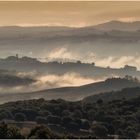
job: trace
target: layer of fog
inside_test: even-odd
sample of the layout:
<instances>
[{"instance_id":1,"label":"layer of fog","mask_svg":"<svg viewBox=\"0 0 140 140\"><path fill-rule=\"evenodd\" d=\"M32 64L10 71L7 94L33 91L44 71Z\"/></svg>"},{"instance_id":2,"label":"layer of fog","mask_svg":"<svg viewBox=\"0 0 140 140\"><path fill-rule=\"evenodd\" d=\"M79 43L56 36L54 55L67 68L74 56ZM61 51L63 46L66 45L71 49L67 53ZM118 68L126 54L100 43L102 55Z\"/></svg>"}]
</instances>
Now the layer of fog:
<instances>
[{"instance_id":1,"label":"layer of fog","mask_svg":"<svg viewBox=\"0 0 140 140\"><path fill-rule=\"evenodd\" d=\"M121 56L118 56L110 54L109 56L100 56L96 53L88 51L84 51L86 52L81 54L81 52L69 50L67 47L63 47L61 48L56 48L51 51L47 54L48 58L48 61L59 60L67 60L71 61L75 60L79 60L86 63L91 63L96 62L94 63L98 66L104 67L108 67L109 66L113 68L117 68L124 67L126 65L136 66L139 70L140 68L140 63L139 65L140 59L140 57L138 53L134 54L136 55L125 54Z\"/></svg>"},{"instance_id":2,"label":"layer of fog","mask_svg":"<svg viewBox=\"0 0 140 140\"><path fill-rule=\"evenodd\" d=\"M34 71L34 72L25 73L23 72L18 72L16 73L16 77L24 79L27 77L31 79L33 79L33 81L28 83L29 84L24 84L24 83L19 85L18 83L13 84L12 86L8 84L5 83L5 85L0 85L0 93L1 95L7 93L17 93L30 92L42 90L47 89L62 87L75 86L79 86L95 82L100 81L105 79L107 77L96 77L92 78L84 76L79 75L81 74L75 73L66 73L62 75L48 74L41 75Z\"/></svg>"},{"instance_id":3,"label":"layer of fog","mask_svg":"<svg viewBox=\"0 0 140 140\"><path fill-rule=\"evenodd\" d=\"M29 35L29 37L27 36L14 36L13 32L12 31L10 36L9 34L9 39L5 38L1 38L0 45L0 49L1 49L0 53L1 57L6 57L10 55L14 55L17 53L21 56L27 56L39 58L46 58L50 60L58 58L69 59L73 59L80 60L86 62L93 62L93 61L98 65L100 66L121 67L124 65L129 64L137 66L140 70L140 64L138 63L139 59L140 48L139 46L140 42L139 37L139 32L134 33L128 32L121 32L117 33L112 31L110 34L110 31L107 35L103 34L101 36L95 35L99 33L97 32L93 33L93 35L88 34L90 30L86 30L82 35L81 32L74 31L77 35L73 36L72 37L71 32L65 31L59 35L58 36L56 32L51 32L52 36L53 37L47 37L51 34L50 33L46 34L42 34L37 32L38 34L34 36ZM133 62L134 59L134 64Z\"/></svg>"}]
</instances>

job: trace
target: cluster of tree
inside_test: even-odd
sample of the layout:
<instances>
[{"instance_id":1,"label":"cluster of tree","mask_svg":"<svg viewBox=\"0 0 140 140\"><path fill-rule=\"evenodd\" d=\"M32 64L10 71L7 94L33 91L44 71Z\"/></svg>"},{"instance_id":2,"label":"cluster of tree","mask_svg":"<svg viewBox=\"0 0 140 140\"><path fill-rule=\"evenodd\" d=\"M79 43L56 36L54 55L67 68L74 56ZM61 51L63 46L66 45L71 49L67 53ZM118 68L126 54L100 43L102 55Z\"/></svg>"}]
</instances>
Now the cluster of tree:
<instances>
[{"instance_id":1,"label":"cluster of tree","mask_svg":"<svg viewBox=\"0 0 140 140\"><path fill-rule=\"evenodd\" d=\"M23 122L32 121L38 123L38 125L46 125L44 126L35 127L30 133L29 138L137 138L140 131L140 106L139 101L140 103L140 97L135 98L127 100L123 98L123 99L116 100L105 102L101 99L94 103L84 103L80 101L78 102L71 102L65 101L60 99L56 100L45 101L44 99L21 101L7 103L0 106L0 120L2 121L6 119L9 120L14 120L17 122ZM63 128L63 132L59 133L55 131L55 135L53 129L51 129L51 125L55 126L59 128L59 130ZM4 134L9 138L9 131L5 133L5 131L0 135L0 137L3 138L1 135ZM53 132L53 133L48 129L49 127ZM12 136L16 138L16 135L12 135Z\"/></svg>"},{"instance_id":2,"label":"cluster of tree","mask_svg":"<svg viewBox=\"0 0 140 140\"><path fill-rule=\"evenodd\" d=\"M96 102L97 100L102 99L105 101L103 102L108 102L114 100L119 100L123 98L128 99L126 100L136 98L140 96L140 86L135 86L137 87L133 86L135 87L125 88L119 91L112 91L98 94L89 96L83 99L83 102L90 103Z\"/></svg>"},{"instance_id":3,"label":"cluster of tree","mask_svg":"<svg viewBox=\"0 0 140 140\"><path fill-rule=\"evenodd\" d=\"M17 127L11 126L6 125L8 124L2 123L0 125L0 138L3 139L16 139L18 138L21 139L25 137L21 135L20 131Z\"/></svg>"},{"instance_id":4,"label":"cluster of tree","mask_svg":"<svg viewBox=\"0 0 140 140\"><path fill-rule=\"evenodd\" d=\"M58 137L63 138L63 136L60 137L60 136L53 133L50 129L45 126L41 125L43 126L37 126L31 129L30 133L25 137L22 133L18 127L14 126L7 125L6 123L2 122L0 125L0 138L3 139L26 139L24 138L29 139L34 139L32 138L39 139L43 139L41 138L47 139L58 138L60 138Z\"/></svg>"}]
</instances>

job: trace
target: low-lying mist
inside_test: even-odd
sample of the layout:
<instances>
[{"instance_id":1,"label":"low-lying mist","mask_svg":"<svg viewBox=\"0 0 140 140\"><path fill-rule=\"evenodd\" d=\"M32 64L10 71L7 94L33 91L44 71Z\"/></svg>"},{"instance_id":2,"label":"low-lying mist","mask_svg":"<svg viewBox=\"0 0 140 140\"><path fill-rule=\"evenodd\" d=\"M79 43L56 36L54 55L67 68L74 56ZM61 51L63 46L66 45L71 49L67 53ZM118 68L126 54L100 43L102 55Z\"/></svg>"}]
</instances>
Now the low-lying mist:
<instances>
[{"instance_id":1,"label":"low-lying mist","mask_svg":"<svg viewBox=\"0 0 140 140\"><path fill-rule=\"evenodd\" d=\"M75 51L71 50L66 47L62 47L60 48L56 48L51 51L47 54L48 61L59 60L71 60L71 61L75 60L79 60L83 62L90 63L96 62L94 63L98 66L104 67L108 67L109 66L113 68L117 68L124 67L126 65L130 65L135 66L139 69L140 69L140 65L139 64L140 60L140 56L136 53L132 55L125 53L127 54L121 55L121 52L120 55L112 55L114 54L106 55L104 52L103 55L97 55L99 54L93 51L89 51L85 50L85 52L79 51Z\"/></svg>"},{"instance_id":2,"label":"low-lying mist","mask_svg":"<svg viewBox=\"0 0 140 140\"><path fill-rule=\"evenodd\" d=\"M105 77L95 77L89 78L91 77L81 76L80 74L71 72L60 75L54 74L38 74L38 73L34 71L35 72L27 72L29 73L23 72L18 72L12 75L10 74L0 74L0 94L11 93L17 93L28 92L37 91L45 89L49 89L53 88L64 87L75 86L79 86L83 85L100 81L105 79ZM3 78L4 76L5 78L5 79Z\"/></svg>"}]
</instances>

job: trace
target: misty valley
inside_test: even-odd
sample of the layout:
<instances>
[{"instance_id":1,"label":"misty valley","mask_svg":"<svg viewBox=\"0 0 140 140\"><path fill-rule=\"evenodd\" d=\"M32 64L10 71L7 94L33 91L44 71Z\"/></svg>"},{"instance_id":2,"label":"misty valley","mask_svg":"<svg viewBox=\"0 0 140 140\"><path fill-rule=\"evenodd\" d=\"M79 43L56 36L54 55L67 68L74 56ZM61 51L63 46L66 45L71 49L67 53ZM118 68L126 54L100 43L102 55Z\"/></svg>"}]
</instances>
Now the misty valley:
<instances>
[{"instance_id":1,"label":"misty valley","mask_svg":"<svg viewBox=\"0 0 140 140\"><path fill-rule=\"evenodd\" d=\"M56 61L48 62L42 62L34 58L27 57L25 56L20 58L17 54L17 56L10 56L6 58L0 60L0 67L3 68L0 72L0 85L1 91L0 93L1 97L0 102L3 103L9 101L23 100L40 98L51 99L58 99L60 98L72 101L77 101L82 99L90 95L94 95L103 92L120 90L124 88L131 87L135 87L139 86L140 71L136 67L127 65L121 68L111 68L107 67L107 68L98 66L94 63L82 63L81 61L73 62L60 62Z\"/></svg>"},{"instance_id":2,"label":"misty valley","mask_svg":"<svg viewBox=\"0 0 140 140\"><path fill-rule=\"evenodd\" d=\"M9 138L26 139L92 139L118 139L125 138L130 139L140 138L140 55L139 57L140 49L140 21L129 22L125 22L113 20L111 21L92 26L78 27L56 26L33 26L29 27L13 26L1 26L0 29L0 112L0 138L11 139Z\"/></svg>"}]
</instances>

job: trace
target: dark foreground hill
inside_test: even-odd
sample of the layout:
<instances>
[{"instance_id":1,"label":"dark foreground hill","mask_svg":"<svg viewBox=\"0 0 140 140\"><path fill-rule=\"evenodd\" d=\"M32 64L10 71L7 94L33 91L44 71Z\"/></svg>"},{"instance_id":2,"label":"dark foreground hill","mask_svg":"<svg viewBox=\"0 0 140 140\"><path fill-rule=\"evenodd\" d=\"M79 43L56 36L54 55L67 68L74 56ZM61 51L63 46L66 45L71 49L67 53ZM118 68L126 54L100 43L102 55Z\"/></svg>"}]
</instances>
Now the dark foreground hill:
<instances>
[{"instance_id":1,"label":"dark foreground hill","mask_svg":"<svg viewBox=\"0 0 140 140\"><path fill-rule=\"evenodd\" d=\"M99 82L86 85L75 87L66 87L51 89L44 90L40 91L25 93L13 93L1 94L0 97L0 103L2 103L12 101L23 100L36 99L43 98L47 100L56 99L60 98L63 99L71 101L76 101L81 100L86 97L91 95L95 95L106 92L121 90L121 89L129 87L139 87L140 85L139 81L136 79L130 78L130 79L126 77L127 78L114 78L108 79L104 81Z\"/></svg>"},{"instance_id":2,"label":"dark foreground hill","mask_svg":"<svg viewBox=\"0 0 140 140\"><path fill-rule=\"evenodd\" d=\"M107 139L112 138L112 139L117 138L139 138L140 126L140 97L127 100L125 99L113 100L108 102L104 102L104 100L99 100L94 103L73 102L65 101L60 99L56 100L45 101L44 99L33 100L12 102L7 103L0 106L0 118L1 122L5 120L9 127L3 124L0 125L0 131L4 133L0 133L0 138L98 138L102 139L107 138ZM132 89L129 88L127 92L131 92ZM12 127L13 125L17 127L16 129ZM28 130L23 133L22 134L23 130ZM133 89L132 93L137 89Z\"/></svg>"},{"instance_id":3,"label":"dark foreground hill","mask_svg":"<svg viewBox=\"0 0 140 140\"><path fill-rule=\"evenodd\" d=\"M122 99L122 98L126 99L130 99L135 98L139 96L140 96L140 87L135 87L133 88L127 88L120 90L122 91L117 91L107 92L96 95L89 96L83 99L83 102L90 103L95 102L100 99L102 99L107 102L107 101L118 100Z\"/></svg>"}]
</instances>

